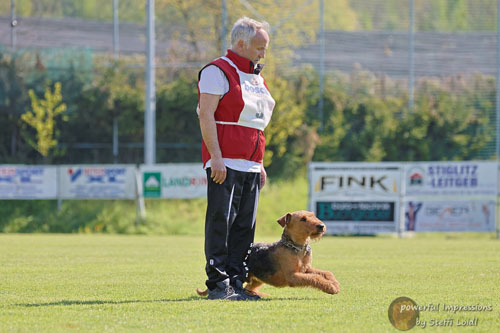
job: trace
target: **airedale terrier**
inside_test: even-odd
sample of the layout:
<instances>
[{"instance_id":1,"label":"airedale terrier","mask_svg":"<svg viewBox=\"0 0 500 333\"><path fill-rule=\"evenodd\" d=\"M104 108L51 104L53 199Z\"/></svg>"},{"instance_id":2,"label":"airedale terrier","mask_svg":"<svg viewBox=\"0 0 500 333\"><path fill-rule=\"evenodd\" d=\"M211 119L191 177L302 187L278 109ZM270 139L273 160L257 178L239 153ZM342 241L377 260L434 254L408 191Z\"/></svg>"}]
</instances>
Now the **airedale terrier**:
<instances>
[{"instance_id":1,"label":"airedale terrier","mask_svg":"<svg viewBox=\"0 0 500 333\"><path fill-rule=\"evenodd\" d=\"M252 245L246 260L248 271L247 283L244 288L248 293L263 296L270 296L257 290L265 283L277 287L313 287L330 294L337 294L340 290L339 283L331 272L320 270L312 267L312 251L309 245L310 239L319 240L326 231L326 225L311 212L307 211L290 212L276 221L284 228L281 240L274 243L257 243ZM197 289L199 295L206 296L208 292Z\"/></svg>"}]
</instances>

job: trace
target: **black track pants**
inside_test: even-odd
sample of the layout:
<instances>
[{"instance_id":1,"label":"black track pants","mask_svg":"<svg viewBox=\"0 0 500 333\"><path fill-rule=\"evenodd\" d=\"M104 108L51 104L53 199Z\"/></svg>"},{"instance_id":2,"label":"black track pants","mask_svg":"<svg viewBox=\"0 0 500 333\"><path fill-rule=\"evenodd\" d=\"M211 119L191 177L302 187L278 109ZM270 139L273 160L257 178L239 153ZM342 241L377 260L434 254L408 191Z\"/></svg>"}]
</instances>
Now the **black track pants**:
<instances>
[{"instance_id":1,"label":"black track pants","mask_svg":"<svg viewBox=\"0 0 500 333\"><path fill-rule=\"evenodd\" d=\"M225 181L221 184L214 183L211 176L211 169L207 167L208 189L207 197L208 197L205 227L205 249L207 279L206 284L209 289L214 289L217 282L230 278L232 283L236 280L244 281L247 273L243 264L248 250L254 239L256 214L260 187L260 173L242 172L227 168L227 175Z\"/></svg>"}]
</instances>

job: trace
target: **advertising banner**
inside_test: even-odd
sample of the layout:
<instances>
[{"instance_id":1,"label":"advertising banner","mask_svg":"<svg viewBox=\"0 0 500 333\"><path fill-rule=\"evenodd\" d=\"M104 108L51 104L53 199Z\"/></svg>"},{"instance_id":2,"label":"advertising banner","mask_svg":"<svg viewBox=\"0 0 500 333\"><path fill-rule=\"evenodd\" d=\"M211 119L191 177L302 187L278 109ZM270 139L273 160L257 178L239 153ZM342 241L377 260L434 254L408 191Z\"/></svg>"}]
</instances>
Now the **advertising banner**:
<instances>
[{"instance_id":1,"label":"advertising banner","mask_svg":"<svg viewBox=\"0 0 500 333\"><path fill-rule=\"evenodd\" d=\"M57 167L53 166L37 166L15 165L0 165L0 199L56 199L57 195Z\"/></svg>"},{"instance_id":2,"label":"advertising banner","mask_svg":"<svg viewBox=\"0 0 500 333\"><path fill-rule=\"evenodd\" d=\"M61 199L135 199L136 195L135 175L136 171L136 167L132 165L73 165L71 166L59 166L59 172L60 194Z\"/></svg>"},{"instance_id":3,"label":"advertising banner","mask_svg":"<svg viewBox=\"0 0 500 333\"><path fill-rule=\"evenodd\" d=\"M359 234L370 234L392 232L396 232L396 223L399 219L397 214L399 206L397 201L330 201L322 200L313 202L315 214L320 219L327 225L327 233L336 234L352 233Z\"/></svg>"},{"instance_id":4,"label":"advertising banner","mask_svg":"<svg viewBox=\"0 0 500 333\"><path fill-rule=\"evenodd\" d=\"M463 161L459 162L433 162L409 163L405 165L405 174L406 188L405 195L414 197L423 196L496 196L498 193L498 166L497 162L487 161Z\"/></svg>"},{"instance_id":5,"label":"advertising banner","mask_svg":"<svg viewBox=\"0 0 500 333\"><path fill-rule=\"evenodd\" d=\"M207 177L201 163L180 163L178 164L160 164L149 166L141 165L140 171L142 175L143 189L144 198L191 198L206 197L207 189Z\"/></svg>"},{"instance_id":6,"label":"advertising banner","mask_svg":"<svg viewBox=\"0 0 500 333\"><path fill-rule=\"evenodd\" d=\"M452 201L409 201L405 203L405 230L409 231L434 232L438 231L453 232L491 232L495 230L496 200L474 200Z\"/></svg>"},{"instance_id":7,"label":"advertising banner","mask_svg":"<svg viewBox=\"0 0 500 333\"><path fill-rule=\"evenodd\" d=\"M315 198L328 197L343 197L348 198L357 197L370 198L391 197L398 197L400 191L401 165L393 163L317 163L309 163L310 191L311 197Z\"/></svg>"},{"instance_id":8,"label":"advertising banner","mask_svg":"<svg viewBox=\"0 0 500 333\"><path fill-rule=\"evenodd\" d=\"M396 226L399 220L399 210L400 188L402 165L395 163L309 163L310 208L327 226L327 233L340 234L345 233L368 234L388 232L397 232Z\"/></svg>"}]
</instances>

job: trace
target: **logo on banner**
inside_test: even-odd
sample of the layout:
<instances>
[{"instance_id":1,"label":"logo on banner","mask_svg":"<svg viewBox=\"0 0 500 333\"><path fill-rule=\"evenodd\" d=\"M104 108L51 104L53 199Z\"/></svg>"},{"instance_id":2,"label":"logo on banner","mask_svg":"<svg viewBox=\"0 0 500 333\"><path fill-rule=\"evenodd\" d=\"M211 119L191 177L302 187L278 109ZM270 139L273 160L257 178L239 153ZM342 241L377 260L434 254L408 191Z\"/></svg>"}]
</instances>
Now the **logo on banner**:
<instances>
[{"instance_id":1,"label":"logo on banner","mask_svg":"<svg viewBox=\"0 0 500 333\"><path fill-rule=\"evenodd\" d=\"M82 169L77 169L75 172L71 167L68 171L68 173L70 176L70 178L71 182L75 182L81 175L82 173Z\"/></svg>"},{"instance_id":2,"label":"logo on banner","mask_svg":"<svg viewBox=\"0 0 500 333\"><path fill-rule=\"evenodd\" d=\"M418 168L414 168L410 169L409 174L408 173L409 180L408 184L411 186L422 186L424 183L424 174L425 174L423 169L416 167Z\"/></svg>"},{"instance_id":3,"label":"logo on banner","mask_svg":"<svg viewBox=\"0 0 500 333\"><path fill-rule=\"evenodd\" d=\"M482 212L484 215L485 220L486 224L486 225L490 225L490 218L491 212L487 204L483 204L482 207Z\"/></svg>"},{"instance_id":4,"label":"logo on banner","mask_svg":"<svg viewBox=\"0 0 500 333\"><path fill-rule=\"evenodd\" d=\"M346 190L359 190L359 189L372 191L377 190L384 192L391 192L391 185L386 183L390 182L387 175L379 176L366 176L364 175L360 176L348 175L350 176L342 175L330 175L328 176L323 176L315 183L315 192ZM392 192L397 192L397 185L393 180L392 188Z\"/></svg>"},{"instance_id":5,"label":"logo on banner","mask_svg":"<svg viewBox=\"0 0 500 333\"><path fill-rule=\"evenodd\" d=\"M16 179L18 179L20 183L27 184L40 184L42 180L38 178L44 175L44 169L39 167L30 167L26 168L20 167L15 168L11 167L5 167L0 169L0 182L11 183L16 183ZM32 178L35 177L35 179Z\"/></svg>"},{"instance_id":6,"label":"logo on banner","mask_svg":"<svg viewBox=\"0 0 500 333\"><path fill-rule=\"evenodd\" d=\"M408 204L407 210L405 214L406 220L406 230L409 231L415 231L416 224L417 220L417 215L423 204L422 202L414 202L410 201Z\"/></svg>"},{"instance_id":7,"label":"logo on banner","mask_svg":"<svg viewBox=\"0 0 500 333\"><path fill-rule=\"evenodd\" d=\"M71 183L76 182L81 176L85 176L88 184L93 183L105 184L106 183L124 183L124 179L119 179L119 176L125 176L126 168L112 168L97 167L95 168L82 168L74 169L72 168L68 169L68 175L69 173Z\"/></svg>"},{"instance_id":8,"label":"logo on banner","mask_svg":"<svg viewBox=\"0 0 500 333\"><path fill-rule=\"evenodd\" d=\"M184 188L200 186L206 186L208 182L205 176L182 176L178 177L170 177L165 180L165 187L179 187Z\"/></svg>"},{"instance_id":9,"label":"logo on banner","mask_svg":"<svg viewBox=\"0 0 500 333\"><path fill-rule=\"evenodd\" d=\"M14 176L2 176L0 173L0 182L10 183L14 183Z\"/></svg>"},{"instance_id":10,"label":"logo on banner","mask_svg":"<svg viewBox=\"0 0 500 333\"><path fill-rule=\"evenodd\" d=\"M147 197L161 197L161 173L159 172L145 172L143 178L144 183L143 184L144 196Z\"/></svg>"},{"instance_id":11,"label":"logo on banner","mask_svg":"<svg viewBox=\"0 0 500 333\"><path fill-rule=\"evenodd\" d=\"M429 165L427 172L430 179L430 183L433 188L473 188L478 186L478 165L471 164L455 165L449 164L451 165Z\"/></svg>"}]
</instances>

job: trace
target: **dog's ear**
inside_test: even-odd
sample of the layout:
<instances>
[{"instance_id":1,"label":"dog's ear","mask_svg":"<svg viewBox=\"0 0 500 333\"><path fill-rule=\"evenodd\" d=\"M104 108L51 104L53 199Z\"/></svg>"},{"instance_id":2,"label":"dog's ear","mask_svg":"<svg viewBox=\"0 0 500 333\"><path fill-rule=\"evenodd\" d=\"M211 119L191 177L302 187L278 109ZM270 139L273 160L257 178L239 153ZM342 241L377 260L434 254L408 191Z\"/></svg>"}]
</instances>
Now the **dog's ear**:
<instances>
[{"instance_id":1,"label":"dog's ear","mask_svg":"<svg viewBox=\"0 0 500 333\"><path fill-rule=\"evenodd\" d=\"M283 227L284 227L290 222L291 218L291 214L289 213L288 213L276 221L282 226Z\"/></svg>"}]
</instances>

